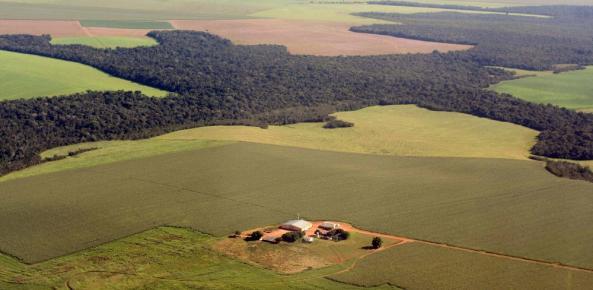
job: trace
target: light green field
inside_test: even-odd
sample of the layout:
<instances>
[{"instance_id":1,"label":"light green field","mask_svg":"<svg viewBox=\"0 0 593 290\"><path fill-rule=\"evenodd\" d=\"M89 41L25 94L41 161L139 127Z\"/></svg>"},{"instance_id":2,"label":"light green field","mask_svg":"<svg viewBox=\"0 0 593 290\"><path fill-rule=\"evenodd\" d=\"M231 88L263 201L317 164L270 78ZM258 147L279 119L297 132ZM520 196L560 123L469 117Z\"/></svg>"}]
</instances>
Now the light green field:
<instances>
[{"instance_id":1,"label":"light green field","mask_svg":"<svg viewBox=\"0 0 593 290\"><path fill-rule=\"evenodd\" d=\"M586 69L555 74L549 73L541 73L535 77L528 77L502 82L493 86L492 89L501 93L507 93L519 98L538 103L550 103L571 109L588 110L593 110L593 66ZM522 74L528 74L528 72L519 72Z\"/></svg>"},{"instance_id":2,"label":"light green field","mask_svg":"<svg viewBox=\"0 0 593 290\"><path fill-rule=\"evenodd\" d=\"M134 29L173 29L173 26L169 22L165 21L142 21L134 20L136 21L122 20L79 20L80 24L84 27L102 27L111 28Z\"/></svg>"},{"instance_id":3,"label":"light green field","mask_svg":"<svg viewBox=\"0 0 593 290\"><path fill-rule=\"evenodd\" d=\"M59 37L51 39L51 43L55 45L64 45L77 44L90 46L98 48L109 48L124 47L126 48L144 46L150 46L157 45L156 40L148 37L80 37Z\"/></svg>"},{"instance_id":4,"label":"light green field","mask_svg":"<svg viewBox=\"0 0 593 290\"><path fill-rule=\"evenodd\" d=\"M100 148L76 156L35 166L0 177L0 182L18 178L26 177L67 170L84 168L104 164L133 159L148 157L168 153L218 146L233 143L228 141L191 140L186 141L147 139L146 140L130 141L108 141L92 142L61 147L46 151L41 154L41 158L47 158L55 155L64 156L71 152L86 148Z\"/></svg>"},{"instance_id":5,"label":"light green field","mask_svg":"<svg viewBox=\"0 0 593 290\"><path fill-rule=\"evenodd\" d=\"M54 96L70 94L90 90L118 90L141 91L148 96L166 96L167 92L110 76L96 69L81 64L43 57L4 51L0 51L0 88L0 100L31 98L41 96Z\"/></svg>"},{"instance_id":6,"label":"light green field","mask_svg":"<svg viewBox=\"0 0 593 290\"><path fill-rule=\"evenodd\" d=\"M475 157L519 159L527 159L530 147L534 144L537 132L517 125L481 118L459 113L430 111L411 105L395 106L370 107L357 111L336 113L337 118L355 123L355 127L330 130L322 128L323 123L302 123L284 126L271 126L267 129L243 126L221 126L205 127L174 132L151 139L136 141L110 141L81 144L57 148L43 153L42 158L50 157L55 154L63 155L81 148L101 148L78 156L35 166L0 177L1 181L59 171L80 168L178 151L192 149L238 141L283 145L322 150L387 155L412 156ZM204 140L224 140L208 142Z\"/></svg>"},{"instance_id":7,"label":"light green field","mask_svg":"<svg viewBox=\"0 0 593 290\"><path fill-rule=\"evenodd\" d=\"M366 287L385 284L396 285L405 289L552 289L589 289L593 283L593 273L556 268L548 265L543 265L467 252L418 243L412 243L398 246L368 257L357 263L353 270L335 275L329 276L333 280Z\"/></svg>"},{"instance_id":8,"label":"light green field","mask_svg":"<svg viewBox=\"0 0 593 290\"><path fill-rule=\"evenodd\" d=\"M295 289L359 289L361 288L327 280L324 276L344 269L346 265L342 265L290 275L283 275L264 269L237 261L213 251L211 247L218 239L186 229L166 227L161 227L78 253L31 266L25 265L8 257L0 255L0 288L5 290L20 289L62 289L67 285L73 289ZM385 286L371 289L395 289Z\"/></svg>"},{"instance_id":9,"label":"light green field","mask_svg":"<svg viewBox=\"0 0 593 290\"><path fill-rule=\"evenodd\" d=\"M405 156L477 157L519 159L526 159L538 133L524 127L459 113L430 111L413 105L401 105L397 106L382 106L368 107L357 111L335 113L336 118L354 123L355 127L330 130L322 128L323 123L303 123L285 126L271 126L267 129L242 126L214 126L178 131L157 138L167 140L186 140L199 139L241 141L292 146L323 150Z\"/></svg>"},{"instance_id":10,"label":"light green field","mask_svg":"<svg viewBox=\"0 0 593 290\"><path fill-rule=\"evenodd\" d=\"M485 13L489 14L492 12L485 12L462 10L457 10L433 8L396 6L380 5L370 5L361 3L349 4L326 4L304 3L284 5L279 7L261 11L249 15L255 17L281 19L315 21L328 21L343 22L355 24L392 23L387 21L367 18L351 15L352 13L367 12L376 12L399 13L409 14L416 13L427 13L434 12L451 11L463 13L477 13L481 14Z\"/></svg>"},{"instance_id":11,"label":"light green field","mask_svg":"<svg viewBox=\"0 0 593 290\"><path fill-rule=\"evenodd\" d=\"M2 209L0 216L0 251L14 255L28 262L37 262L74 252L163 225L188 227L218 236L225 236L238 229L245 230L280 223L297 215L312 220L333 220L349 222L364 229L535 259L593 268L593 233L590 206L593 202L590 183L558 178L544 170L539 162L505 159L383 156L332 152L250 143L237 143L167 154L0 182Z\"/></svg>"}]
</instances>

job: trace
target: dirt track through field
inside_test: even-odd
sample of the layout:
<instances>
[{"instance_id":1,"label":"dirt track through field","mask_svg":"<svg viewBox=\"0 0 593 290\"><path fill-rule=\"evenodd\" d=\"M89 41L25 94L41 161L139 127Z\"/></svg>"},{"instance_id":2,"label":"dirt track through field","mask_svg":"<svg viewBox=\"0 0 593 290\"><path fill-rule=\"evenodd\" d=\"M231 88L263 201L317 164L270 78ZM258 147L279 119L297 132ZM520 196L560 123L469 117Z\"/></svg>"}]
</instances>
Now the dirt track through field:
<instances>
[{"instance_id":1,"label":"dirt track through field","mask_svg":"<svg viewBox=\"0 0 593 290\"><path fill-rule=\"evenodd\" d=\"M456 250L499 258L536 264L562 269L591 273L593 273L593 269L584 268L566 265L558 263L525 258L490 252L463 247L451 245L443 243L421 240L417 240L410 238L368 231L356 228L348 224L341 224L342 228L348 231L360 233L368 235L372 235L383 238L401 240L402 242L398 243L376 250L358 258L359 259L346 269L340 271L334 274L345 272L354 268L358 261L380 250L385 250L390 248L408 243L420 243L438 247Z\"/></svg>"},{"instance_id":2,"label":"dirt track through field","mask_svg":"<svg viewBox=\"0 0 593 290\"><path fill-rule=\"evenodd\" d=\"M175 28L187 30L206 31L227 38L238 44L252 45L257 44L275 44L287 46L290 53L327 56L348 55L373 55L419 53L429 53L435 50L443 52L468 49L472 46L422 41L379 35L349 32L349 28L353 25L346 23L285 20L275 19L249 19L247 20L176 20L170 21Z\"/></svg>"}]
</instances>

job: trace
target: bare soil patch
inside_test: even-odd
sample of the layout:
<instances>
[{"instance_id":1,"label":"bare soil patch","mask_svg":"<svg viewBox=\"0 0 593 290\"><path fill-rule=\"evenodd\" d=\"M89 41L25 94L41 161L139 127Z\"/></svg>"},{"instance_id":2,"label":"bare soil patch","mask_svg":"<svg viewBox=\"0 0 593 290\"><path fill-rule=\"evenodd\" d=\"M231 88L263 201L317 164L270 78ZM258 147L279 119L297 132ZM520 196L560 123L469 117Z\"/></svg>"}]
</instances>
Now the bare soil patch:
<instances>
[{"instance_id":1,"label":"bare soil patch","mask_svg":"<svg viewBox=\"0 0 593 290\"><path fill-rule=\"evenodd\" d=\"M55 37L68 36L85 36L86 34L84 30L80 25L78 21L55 21L33 20L0 20L0 34L27 34L38 35L49 34Z\"/></svg>"},{"instance_id":2,"label":"bare soil patch","mask_svg":"<svg viewBox=\"0 0 593 290\"><path fill-rule=\"evenodd\" d=\"M443 52L468 49L472 46L422 41L386 36L349 32L351 25L347 23L302 21L274 19L249 19L247 20L176 20L170 21L173 26L178 29L188 30L207 31L229 39L238 44L276 44L286 46L291 53L300 54L330 56L345 55L372 55L418 53L429 53L435 50Z\"/></svg>"}]
</instances>

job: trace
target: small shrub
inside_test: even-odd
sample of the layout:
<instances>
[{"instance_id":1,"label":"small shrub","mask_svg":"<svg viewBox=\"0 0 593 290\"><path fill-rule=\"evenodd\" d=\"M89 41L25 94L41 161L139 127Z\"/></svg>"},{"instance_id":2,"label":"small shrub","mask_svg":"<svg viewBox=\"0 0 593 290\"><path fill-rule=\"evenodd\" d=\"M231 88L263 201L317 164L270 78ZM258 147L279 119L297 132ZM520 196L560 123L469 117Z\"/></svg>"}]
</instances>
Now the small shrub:
<instances>
[{"instance_id":1,"label":"small shrub","mask_svg":"<svg viewBox=\"0 0 593 290\"><path fill-rule=\"evenodd\" d=\"M255 241L259 240L263 237L263 233L259 231L255 231L251 233L250 236L245 239L247 241Z\"/></svg>"},{"instance_id":2,"label":"small shrub","mask_svg":"<svg viewBox=\"0 0 593 290\"><path fill-rule=\"evenodd\" d=\"M335 119L336 120L331 120L327 122L326 123L323 127L323 128L328 129L345 128L354 126L354 123L349 122L341 120Z\"/></svg>"},{"instance_id":3,"label":"small shrub","mask_svg":"<svg viewBox=\"0 0 593 290\"><path fill-rule=\"evenodd\" d=\"M303 237L303 233L301 232L287 232L282 235L282 240L289 243L292 243L302 238Z\"/></svg>"},{"instance_id":4,"label":"small shrub","mask_svg":"<svg viewBox=\"0 0 593 290\"><path fill-rule=\"evenodd\" d=\"M373 249L378 249L382 246L382 242L383 243L381 238L379 237L374 237L371 244Z\"/></svg>"},{"instance_id":5,"label":"small shrub","mask_svg":"<svg viewBox=\"0 0 593 290\"><path fill-rule=\"evenodd\" d=\"M350 233L342 229L334 229L329 232L329 236L331 236L333 241L334 240L337 241L346 240L350 237Z\"/></svg>"}]
</instances>

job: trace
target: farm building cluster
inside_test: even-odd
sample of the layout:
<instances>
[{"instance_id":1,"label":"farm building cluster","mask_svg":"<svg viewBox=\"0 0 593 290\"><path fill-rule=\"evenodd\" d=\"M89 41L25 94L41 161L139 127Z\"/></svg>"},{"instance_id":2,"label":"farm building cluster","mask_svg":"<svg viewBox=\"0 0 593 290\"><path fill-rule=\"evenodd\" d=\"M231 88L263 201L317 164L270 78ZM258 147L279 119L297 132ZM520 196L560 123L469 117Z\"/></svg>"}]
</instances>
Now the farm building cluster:
<instances>
[{"instance_id":1,"label":"farm building cluster","mask_svg":"<svg viewBox=\"0 0 593 290\"><path fill-rule=\"evenodd\" d=\"M290 220L276 227L263 229L263 232L256 231L250 234L247 240L259 240L271 243L278 243L282 241L289 242L294 242L300 240L306 243L312 243L316 239L320 239L338 241L348 239L349 233L341 228L339 223L326 221L322 222L311 222L301 219L294 220Z\"/></svg>"}]
</instances>

